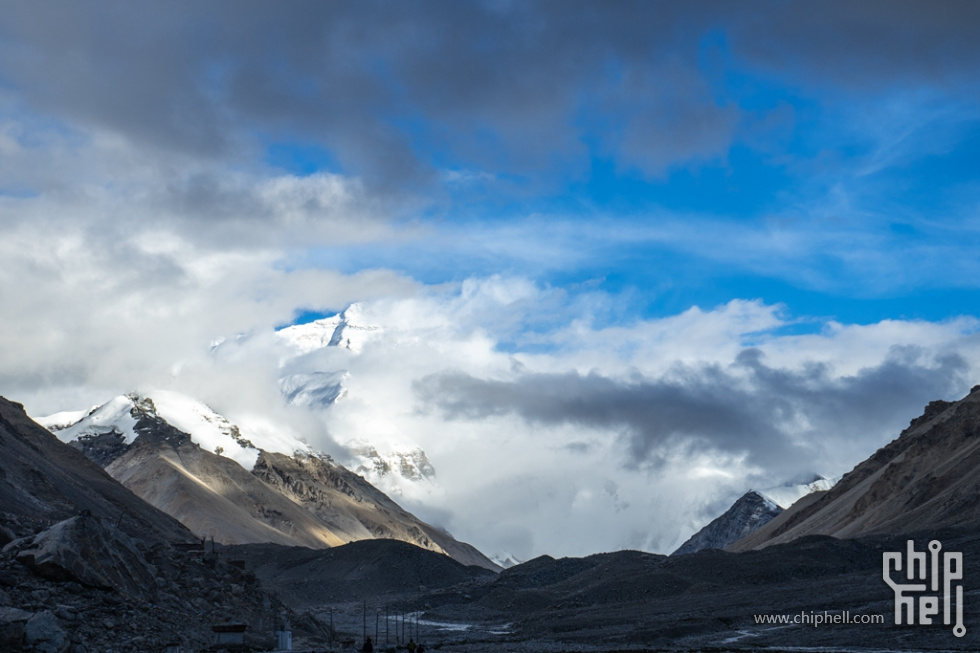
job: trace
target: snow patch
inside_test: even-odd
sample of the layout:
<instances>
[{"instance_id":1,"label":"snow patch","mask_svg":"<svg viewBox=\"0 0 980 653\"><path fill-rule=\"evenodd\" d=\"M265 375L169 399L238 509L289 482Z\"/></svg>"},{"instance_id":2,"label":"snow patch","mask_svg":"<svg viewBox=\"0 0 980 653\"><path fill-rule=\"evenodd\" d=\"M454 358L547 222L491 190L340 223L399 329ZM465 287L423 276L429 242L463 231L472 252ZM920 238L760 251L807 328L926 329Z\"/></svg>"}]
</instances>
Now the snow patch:
<instances>
[{"instance_id":1,"label":"snow patch","mask_svg":"<svg viewBox=\"0 0 980 653\"><path fill-rule=\"evenodd\" d=\"M521 564L526 561L520 559L509 552L499 552L489 557L496 564L505 569Z\"/></svg>"},{"instance_id":2,"label":"snow patch","mask_svg":"<svg viewBox=\"0 0 980 653\"><path fill-rule=\"evenodd\" d=\"M121 434L124 438L125 444L131 444L138 437L134 429L137 419L131 415L134 405L133 399L128 396L121 395L114 398L105 404L89 411L65 411L40 419L39 423L47 427L60 439L65 442L70 442L83 436L114 432ZM47 426L46 422L54 422L57 415L68 415L72 413L82 413L81 417L69 426L59 429Z\"/></svg>"},{"instance_id":3,"label":"snow patch","mask_svg":"<svg viewBox=\"0 0 980 653\"><path fill-rule=\"evenodd\" d=\"M100 406L94 406L88 410L66 411L58 412L50 415L39 417L31 417L35 422L52 432L63 430L75 424L83 419L88 415L97 410Z\"/></svg>"},{"instance_id":4,"label":"snow patch","mask_svg":"<svg viewBox=\"0 0 980 653\"><path fill-rule=\"evenodd\" d=\"M234 460L247 470L253 469L260 451L239 428L201 402L181 394L169 391L154 391L146 397L152 400L157 416L179 430L188 433L201 448Z\"/></svg>"},{"instance_id":5,"label":"snow patch","mask_svg":"<svg viewBox=\"0 0 980 653\"><path fill-rule=\"evenodd\" d=\"M405 438L384 440L378 439L367 440L357 439L347 441L345 445L352 454L347 463L347 467L390 496L417 502L425 503L445 492L436 479L436 472L423 449Z\"/></svg>"}]
</instances>

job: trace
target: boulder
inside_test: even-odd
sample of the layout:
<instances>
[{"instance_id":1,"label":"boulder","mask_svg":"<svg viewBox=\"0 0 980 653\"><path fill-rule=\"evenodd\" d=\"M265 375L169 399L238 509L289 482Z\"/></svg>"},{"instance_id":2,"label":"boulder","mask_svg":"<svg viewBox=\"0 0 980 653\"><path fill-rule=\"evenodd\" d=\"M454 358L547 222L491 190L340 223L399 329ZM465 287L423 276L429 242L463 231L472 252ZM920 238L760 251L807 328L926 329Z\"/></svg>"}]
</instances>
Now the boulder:
<instances>
[{"instance_id":1,"label":"boulder","mask_svg":"<svg viewBox=\"0 0 980 653\"><path fill-rule=\"evenodd\" d=\"M15 539L17 538L14 532L2 525L0 525L0 547L4 546Z\"/></svg>"},{"instance_id":2,"label":"boulder","mask_svg":"<svg viewBox=\"0 0 980 653\"><path fill-rule=\"evenodd\" d=\"M74 581L89 587L115 590L130 597L149 598L157 590L150 566L131 538L111 524L107 524L92 516L77 516L57 523L39 534L17 554L16 559L46 579L58 581Z\"/></svg>"},{"instance_id":3,"label":"boulder","mask_svg":"<svg viewBox=\"0 0 980 653\"><path fill-rule=\"evenodd\" d=\"M22 610L12 607L0 607L0 650L8 651L17 650L24 645L25 639L26 624L31 617L33 613Z\"/></svg>"},{"instance_id":4,"label":"boulder","mask_svg":"<svg viewBox=\"0 0 980 653\"><path fill-rule=\"evenodd\" d=\"M57 618L49 611L43 611L33 615L27 622L25 628L25 642L40 653L63 653L70 648L70 638L60 626Z\"/></svg>"}]
</instances>

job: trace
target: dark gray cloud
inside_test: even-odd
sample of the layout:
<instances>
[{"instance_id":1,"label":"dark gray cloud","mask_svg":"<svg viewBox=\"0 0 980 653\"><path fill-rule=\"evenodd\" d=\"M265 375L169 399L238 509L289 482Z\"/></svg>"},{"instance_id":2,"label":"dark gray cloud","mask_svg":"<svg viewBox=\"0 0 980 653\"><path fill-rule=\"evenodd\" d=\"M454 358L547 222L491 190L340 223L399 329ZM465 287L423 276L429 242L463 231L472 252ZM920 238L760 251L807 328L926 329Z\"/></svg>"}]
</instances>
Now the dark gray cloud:
<instances>
[{"instance_id":1,"label":"dark gray cloud","mask_svg":"<svg viewBox=\"0 0 980 653\"><path fill-rule=\"evenodd\" d=\"M814 363L799 371L766 366L760 349L745 349L729 367L712 364L678 366L662 379L637 375L625 381L596 374L525 374L512 381L483 380L461 372L433 374L415 382L414 389L423 410L437 410L449 419L475 419L514 414L536 425L574 424L621 435L629 449L629 465L660 465L666 455L709 448L731 454L748 454L750 462L763 465L769 472L791 473L840 462L833 451L860 442L865 456L882 441L869 441L885 431L891 438L932 399L954 397L968 386L965 376L970 368L961 356L953 354L927 359L918 348L893 348L885 361L850 376L837 377L827 365Z\"/></svg>"},{"instance_id":2,"label":"dark gray cloud","mask_svg":"<svg viewBox=\"0 0 980 653\"><path fill-rule=\"evenodd\" d=\"M139 143L210 158L242 154L264 139L318 142L333 152L345 170L403 187L433 180L436 167L446 164L541 178L546 168L564 176L589 170L585 141L609 152L621 164L657 174L670 164L725 155L735 134L740 110L718 104L702 48L705 38L723 33L735 57L806 87L811 76L855 90L904 83L969 85L980 58L973 31L980 8L970 2L692 3L608 2L454 2L388 3L258 2L140 3L9 3L0 10L0 75L30 105L68 122L95 125L125 134Z\"/></svg>"},{"instance_id":3,"label":"dark gray cloud","mask_svg":"<svg viewBox=\"0 0 980 653\"><path fill-rule=\"evenodd\" d=\"M955 85L960 98L965 91L975 99L977 89L973 72L980 63L980 44L977 39L977 26L980 22L980 4L966 0L949 0L926 4L913 0L860 0L855 2L782 2L770 4L765 12L747 12L733 39L736 51L755 63L811 85L818 81L865 92L878 91L896 86L927 85L939 88Z\"/></svg>"}]
</instances>

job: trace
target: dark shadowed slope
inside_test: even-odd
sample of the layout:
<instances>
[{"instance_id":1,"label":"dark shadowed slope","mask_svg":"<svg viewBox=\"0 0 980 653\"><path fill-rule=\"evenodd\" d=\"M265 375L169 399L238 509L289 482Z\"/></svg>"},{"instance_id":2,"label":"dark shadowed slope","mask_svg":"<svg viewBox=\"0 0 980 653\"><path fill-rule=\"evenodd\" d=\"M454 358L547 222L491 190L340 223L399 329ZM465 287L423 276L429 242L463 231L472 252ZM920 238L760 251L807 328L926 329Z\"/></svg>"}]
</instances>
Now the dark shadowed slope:
<instances>
[{"instance_id":1,"label":"dark shadowed slope","mask_svg":"<svg viewBox=\"0 0 980 653\"><path fill-rule=\"evenodd\" d=\"M496 577L495 573L478 566L465 566L446 556L395 540L363 540L328 549L313 550L301 547L287 547L271 544L254 544L226 547L221 550L230 559L244 559L248 568L292 607L299 608L408 594L416 596L425 591L477 581L484 582Z\"/></svg>"},{"instance_id":2,"label":"dark shadowed slope","mask_svg":"<svg viewBox=\"0 0 980 653\"><path fill-rule=\"evenodd\" d=\"M91 651L161 651L171 642L179 642L184 650L205 650L213 639L212 624L231 619L249 624L248 642L259 650L270 650L275 642L273 632L278 617L285 614L295 625L297 641L322 646L329 636L323 625L311 618L289 612L250 575L205 552L200 542L178 521L139 498L79 452L30 420L20 405L0 398L0 544L4 545L0 555L0 651L48 651L55 653Z\"/></svg>"},{"instance_id":3,"label":"dark shadowed slope","mask_svg":"<svg viewBox=\"0 0 980 653\"><path fill-rule=\"evenodd\" d=\"M193 541L193 535L176 520L140 499L79 452L62 442L27 416L22 405L0 398L0 509L25 519L58 521L76 515L82 510L89 510L93 515L116 522L123 531L134 537L180 541Z\"/></svg>"}]
</instances>

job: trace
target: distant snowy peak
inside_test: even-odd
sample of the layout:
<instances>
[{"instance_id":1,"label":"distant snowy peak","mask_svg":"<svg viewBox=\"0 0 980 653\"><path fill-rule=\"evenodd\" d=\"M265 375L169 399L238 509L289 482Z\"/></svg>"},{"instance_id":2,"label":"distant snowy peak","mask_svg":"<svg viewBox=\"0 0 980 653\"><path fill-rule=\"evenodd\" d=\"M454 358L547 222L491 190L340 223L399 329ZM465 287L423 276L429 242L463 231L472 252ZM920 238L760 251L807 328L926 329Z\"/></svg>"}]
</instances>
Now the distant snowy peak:
<instances>
[{"instance_id":1,"label":"distant snowy peak","mask_svg":"<svg viewBox=\"0 0 980 653\"><path fill-rule=\"evenodd\" d=\"M745 536L760 528L780 514L784 510L766 497L757 492L749 491L741 497L723 514L712 521L692 536L671 555L680 555L689 554L706 549L723 549Z\"/></svg>"},{"instance_id":2,"label":"distant snowy peak","mask_svg":"<svg viewBox=\"0 0 980 653\"><path fill-rule=\"evenodd\" d=\"M825 491L830 489L840 480L840 476L829 479L818 474L809 474L788 482L782 485L757 491L761 494L769 498L782 508L786 509L803 497L817 491Z\"/></svg>"},{"instance_id":3,"label":"distant snowy peak","mask_svg":"<svg viewBox=\"0 0 980 653\"><path fill-rule=\"evenodd\" d=\"M355 302L339 314L304 324L295 325L281 329L276 333L301 353L306 353L330 346L346 349L356 353L360 352L365 344L385 331L381 326L373 324L365 317L363 307Z\"/></svg>"},{"instance_id":4,"label":"distant snowy peak","mask_svg":"<svg viewBox=\"0 0 980 653\"><path fill-rule=\"evenodd\" d=\"M422 448L407 442L402 442L398 444L376 445L360 441L351 441L347 445L352 457L348 464L349 468L389 495L412 500L421 501L444 492L436 478L436 471Z\"/></svg>"},{"instance_id":5,"label":"distant snowy peak","mask_svg":"<svg viewBox=\"0 0 980 653\"><path fill-rule=\"evenodd\" d=\"M817 474L805 474L782 485L763 490L749 491L741 497L723 514L708 524L686 541L674 554L685 554L708 548L723 549L760 528L784 511L801 498L814 492L828 490L834 486L840 477L829 479Z\"/></svg>"},{"instance_id":6,"label":"distant snowy peak","mask_svg":"<svg viewBox=\"0 0 980 653\"><path fill-rule=\"evenodd\" d=\"M496 564L505 569L521 564L526 561L520 559L513 555L507 552L501 552L489 557Z\"/></svg>"},{"instance_id":7,"label":"distant snowy peak","mask_svg":"<svg viewBox=\"0 0 980 653\"><path fill-rule=\"evenodd\" d=\"M410 481L420 481L424 479L433 479L436 471L429 461L425 453L421 448L405 451L389 451L383 455L374 447L366 445L351 449L352 453L359 458L362 463L357 469L381 477L392 475L396 475Z\"/></svg>"},{"instance_id":8,"label":"distant snowy peak","mask_svg":"<svg viewBox=\"0 0 980 653\"><path fill-rule=\"evenodd\" d=\"M36 420L51 430L64 442L87 441L109 434L115 435L119 446L130 446L140 434L140 424L146 421L160 420L187 435L202 448L233 460L247 470L252 470L261 450L291 454L297 451L308 452L309 446L289 434L267 428L257 429L241 428L196 399L174 392L157 390L144 394L121 395L90 411L79 411L81 418L73 423L65 425L60 424L69 414L63 412Z\"/></svg>"}]
</instances>

